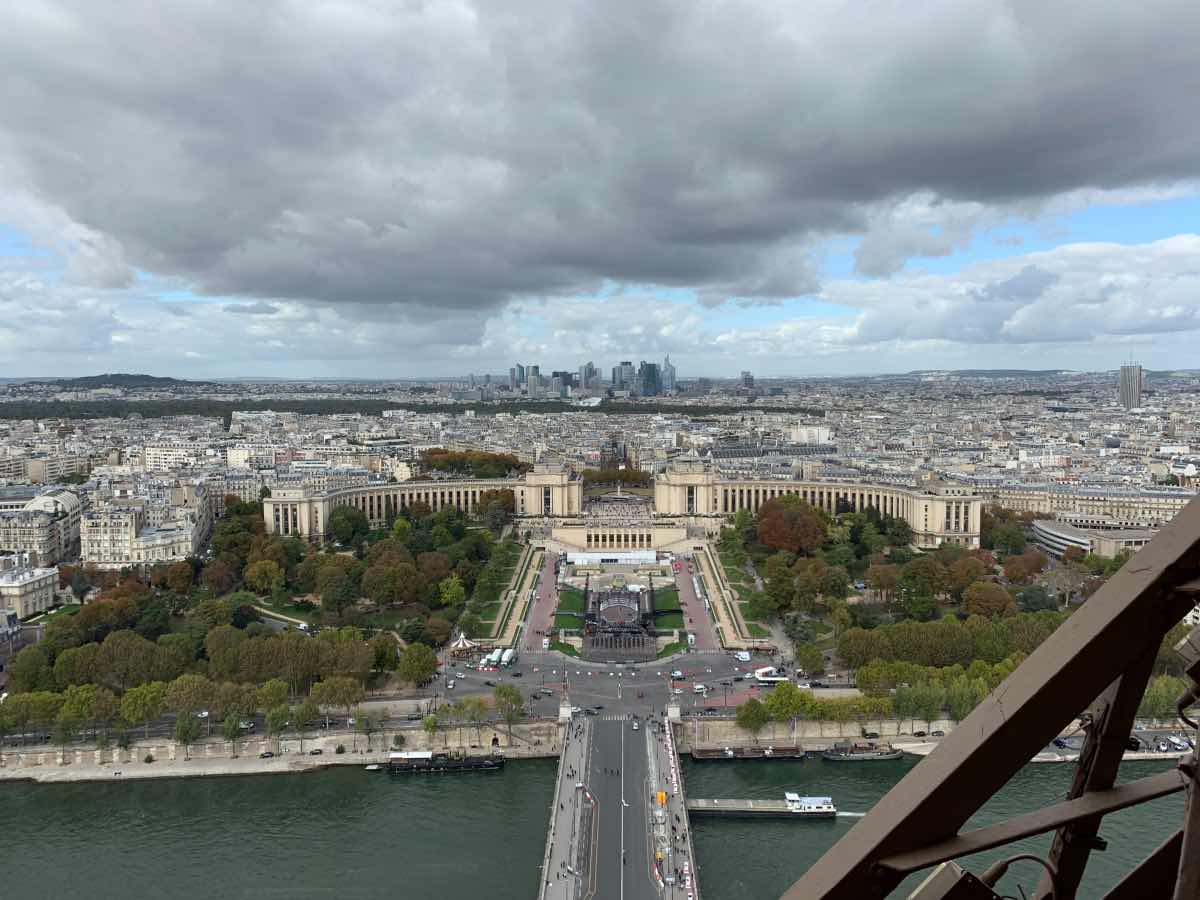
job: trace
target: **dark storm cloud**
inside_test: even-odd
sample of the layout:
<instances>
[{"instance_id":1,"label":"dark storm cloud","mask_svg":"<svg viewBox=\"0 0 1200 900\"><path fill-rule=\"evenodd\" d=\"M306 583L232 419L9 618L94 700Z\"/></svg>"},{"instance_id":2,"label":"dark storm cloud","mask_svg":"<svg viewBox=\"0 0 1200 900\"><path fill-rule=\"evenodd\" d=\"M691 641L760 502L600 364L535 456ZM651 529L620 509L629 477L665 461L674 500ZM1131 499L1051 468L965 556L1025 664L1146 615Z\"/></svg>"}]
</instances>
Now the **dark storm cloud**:
<instances>
[{"instance_id":1,"label":"dark storm cloud","mask_svg":"<svg viewBox=\"0 0 1200 900\"><path fill-rule=\"evenodd\" d=\"M1200 5L1193 0L1153 0L1139 4L1010 2L746 4L682 2L326 3L31 3L10 9L0 36L0 161L32 194L100 235L124 257L107 270L121 278L122 264L183 279L211 294L354 304L394 303L446 311L496 308L514 297L592 290L607 280L693 287L704 301L769 301L816 287L805 255L813 242L831 234L873 233L860 261L864 271L886 275L913 253L949 252L926 227L893 220L900 237L872 232L879 217L895 219L898 200L923 191L941 202L1003 209L1080 188L1122 188L1199 177Z\"/></svg>"}]
</instances>

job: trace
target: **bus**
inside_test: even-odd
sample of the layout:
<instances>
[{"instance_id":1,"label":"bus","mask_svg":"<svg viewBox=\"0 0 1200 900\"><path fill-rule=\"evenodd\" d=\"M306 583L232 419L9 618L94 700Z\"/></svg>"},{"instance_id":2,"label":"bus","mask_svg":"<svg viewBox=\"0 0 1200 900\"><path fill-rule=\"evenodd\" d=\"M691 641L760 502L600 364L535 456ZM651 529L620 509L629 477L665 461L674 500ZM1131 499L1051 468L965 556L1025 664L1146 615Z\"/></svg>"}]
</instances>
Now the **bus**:
<instances>
[{"instance_id":1,"label":"bus","mask_svg":"<svg viewBox=\"0 0 1200 900\"><path fill-rule=\"evenodd\" d=\"M757 684L762 685L778 684L789 680L786 676L782 676L775 667L767 666L755 670L754 677Z\"/></svg>"},{"instance_id":2,"label":"bus","mask_svg":"<svg viewBox=\"0 0 1200 900\"><path fill-rule=\"evenodd\" d=\"M503 654L503 650L499 648L495 648L485 659L486 665L494 667L499 665Z\"/></svg>"},{"instance_id":3,"label":"bus","mask_svg":"<svg viewBox=\"0 0 1200 900\"><path fill-rule=\"evenodd\" d=\"M516 651L512 647L507 649L503 650L501 657L500 664L505 667L511 666L516 660Z\"/></svg>"}]
</instances>

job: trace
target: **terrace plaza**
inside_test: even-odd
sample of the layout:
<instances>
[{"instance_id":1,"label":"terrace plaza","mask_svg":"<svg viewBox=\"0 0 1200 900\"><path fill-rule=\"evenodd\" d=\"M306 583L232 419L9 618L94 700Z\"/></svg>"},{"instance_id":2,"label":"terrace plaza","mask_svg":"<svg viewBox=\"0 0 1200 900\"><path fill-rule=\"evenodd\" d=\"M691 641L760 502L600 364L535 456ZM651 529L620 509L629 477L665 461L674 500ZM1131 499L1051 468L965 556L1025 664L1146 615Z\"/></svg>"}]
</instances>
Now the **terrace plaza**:
<instances>
[{"instance_id":1,"label":"terrace plaza","mask_svg":"<svg viewBox=\"0 0 1200 900\"><path fill-rule=\"evenodd\" d=\"M262 502L267 531L317 541L327 536L329 516L335 507L347 505L359 508L375 528L412 503L422 502L435 511L450 506L471 513L484 492L499 489L513 490L518 532L548 545L567 551L684 550L717 533L730 516L745 508L752 514L771 499L794 495L831 514L875 508L882 514L904 518L912 529L914 546L926 548L949 542L977 548L984 499L967 486L930 480L911 485L825 480L735 479L722 477L707 461L686 457L670 462L654 482L653 499L616 492L585 501L581 479L563 465L539 464L520 478L422 481L374 484L323 491L281 487Z\"/></svg>"}]
</instances>

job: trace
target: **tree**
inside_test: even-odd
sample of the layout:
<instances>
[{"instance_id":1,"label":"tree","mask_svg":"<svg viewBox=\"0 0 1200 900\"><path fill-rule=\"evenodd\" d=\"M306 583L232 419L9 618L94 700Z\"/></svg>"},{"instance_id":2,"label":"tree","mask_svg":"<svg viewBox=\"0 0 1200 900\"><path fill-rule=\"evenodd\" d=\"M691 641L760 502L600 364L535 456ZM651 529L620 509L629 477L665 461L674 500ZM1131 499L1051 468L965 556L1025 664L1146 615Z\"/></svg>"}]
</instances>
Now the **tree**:
<instances>
[{"instance_id":1,"label":"tree","mask_svg":"<svg viewBox=\"0 0 1200 900\"><path fill-rule=\"evenodd\" d=\"M802 692L794 683L787 681L776 685L761 703L772 720L780 722L790 721L793 725L793 738L795 729L795 721L803 714L805 706Z\"/></svg>"},{"instance_id":2,"label":"tree","mask_svg":"<svg viewBox=\"0 0 1200 900\"><path fill-rule=\"evenodd\" d=\"M206 677L196 674L184 674L176 678L167 686L166 699L167 708L181 716L192 716L210 705L214 695L213 685Z\"/></svg>"},{"instance_id":3,"label":"tree","mask_svg":"<svg viewBox=\"0 0 1200 900\"><path fill-rule=\"evenodd\" d=\"M824 656L818 648L812 643L797 644L793 651L796 664L809 676L822 673L825 668Z\"/></svg>"},{"instance_id":4,"label":"tree","mask_svg":"<svg viewBox=\"0 0 1200 900\"><path fill-rule=\"evenodd\" d=\"M145 738L149 738L148 729L149 723L162 715L166 708L167 685L162 682L151 682L130 688L121 696L120 713L122 718L133 725L142 724L145 729Z\"/></svg>"},{"instance_id":5,"label":"tree","mask_svg":"<svg viewBox=\"0 0 1200 900\"><path fill-rule=\"evenodd\" d=\"M898 581L898 587L905 596L926 596L935 597L946 588L946 569L934 556L924 555L915 558L903 566Z\"/></svg>"},{"instance_id":6,"label":"tree","mask_svg":"<svg viewBox=\"0 0 1200 900\"><path fill-rule=\"evenodd\" d=\"M264 559L247 565L243 573L243 580L248 587L260 594L269 594L283 587L285 577L283 571L277 563L271 560Z\"/></svg>"},{"instance_id":7,"label":"tree","mask_svg":"<svg viewBox=\"0 0 1200 900\"><path fill-rule=\"evenodd\" d=\"M969 615L979 615L987 617L1016 615L1017 608L1012 596L1001 586L992 582L975 582L965 590L963 608Z\"/></svg>"},{"instance_id":8,"label":"tree","mask_svg":"<svg viewBox=\"0 0 1200 900\"><path fill-rule=\"evenodd\" d=\"M996 528L993 533L992 544L998 550L1008 555L1019 554L1024 551L1027 541L1026 533L1017 523L1007 523Z\"/></svg>"},{"instance_id":9,"label":"tree","mask_svg":"<svg viewBox=\"0 0 1200 900\"><path fill-rule=\"evenodd\" d=\"M497 712L509 728L510 736L512 727L523 715L524 700L519 690L511 684L502 683L497 685L493 692L493 696Z\"/></svg>"},{"instance_id":10,"label":"tree","mask_svg":"<svg viewBox=\"0 0 1200 900\"><path fill-rule=\"evenodd\" d=\"M266 730L269 738L275 742L278 750L278 739L290 723L291 712L286 705L280 704L268 710L265 719Z\"/></svg>"},{"instance_id":11,"label":"tree","mask_svg":"<svg viewBox=\"0 0 1200 900\"><path fill-rule=\"evenodd\" d=\"M947 573L947 588L952 597L957 601L961 602L963 594L970 585L978 581L983 581L988 573L987 569L979 559L969 556L963 556L951 565Z\"/></svg>"},{"instance_id":12,"label":"tree","mask_svg":"<svg viewBox=\"0 0 1200 900\"><path fill-rule=\"evenodd\" d=\"M189 758L190 745L199 738L201 730L201 722L191 713L177 716L174 729L174 740L183 746L185 760Z\"/></svg>"},{"instance_id":13,"label":"tree","mask_svg":"<svg viewBox=\"0 0 1200 900\"><path fill-rule=\"evenodd\" d=\"M475 696L463 697L456 705L459 707L459 714L462 720L472 726L475 730L476 744L480 743L479 730L483 723L487 721L489 713L489 707L482 698Z\"/></svg>"},{"instance_id":14,"label":"tree","mask_svg":"<svg viewBox=\"0 0 1200 900\"><path fill-rule=\"evenodd\" d=\"M37 645L31 645L18 652L9 662L7 667L10 687L13 693L49 690L55 686L54 675L44 652Z\"/></svg>"},{"instance_id":15,"label":"tree","mask_svg":"<svg viewBox=\"0 0 1200 900\"><path fill-rule=\"evenodd\" d=\"M238 754L238 744L243 732L241 725L241 715L235 712L231 712L225 718L222 725L222 732L224 739L230 743L231 747L231 756L236 758Z\"/></svg>"},{"instance_id":16,"label":"tree","mask_svg":"<svg viewBox=\"0 0 1200 900\"><path fill-rule=\"evenodd\" d=\"M756 742L758 733L767 725L771 718L768 711L761 702L752 697L737 707L736 714L736 722L739 728L752 734Z\"/></svg>"},{"instance_id":17,"label":"tree","mask_svg":"<svg viewBox=\"0 0 1200 900\"><path fill-rule=\"evenodd\" d=\"M465 588L457 575L452 574L440 581L438 586L439 600L442 607L458 608L465 602L466 596Z\"/></svg>"},{"instance_id":18,"label":"tree","mask_svg":"<svg viewBox=\"0 0 1200 900\"><path fill-rule=\"evenodd\" d=\"M422 722L422 727L429 738L431 745L437 733L442 728L444 719L440 716L435 714L426 715Z\"/></svg>"},{"instance_id":19,"label":"tree","mask_svg":"<svg viewBox=\"0 0 1200 900\"><path fill-rule=\"evenodd\" d=\"M754 527L759 542L767 546L799 555L808 555L822 546L828 538L824 514L804 501L792 496L787 496L770 500L761 506L756 517Z\"/></svg>"},{"instance_id":20,"label":"tree","mask_svg":"<svg viewBox=\"0 0 1200 900\"><path fill-rule=\"evenodd\" d=\"M330 532L338 542L344 546L351 546L359 543L364 540L369 532L369 524L365 514L358 507L348 506L338 506L330 513L327 524Z\"/></svg>"},{"instance_id":21,"label":"tree","mask_svg":"<svg viewBox=\"0 0 1200 900\"><path fill-rule=\"evenodd\" d=\"M309 698L305 698L293 711L293 720L300 742L300 752L303 752L303 744L308 723L318 718L320 714L319 707Z\"/></svg>"},{"instance_id":22,"label":"tree","mask_svg":"<svg viewBox=\"0 0 1200 900\"><path fill-rule=\"evenodd\" d=\"M175 594L186 595L192 591L192 580L195 576L190 562L176 562L167 567L166 585Z\"/></svg>"},{"instance_id":23,"label":"tree","mask_svg":"<svg viewBox=\"0 0 1200 900\"><path fill-rule=\"evenodd\" d=\"M1058 607L1057 601L1042 585L1032 585L1022 588L1016 595L1017 602L1023 612L1033 613L1045 610L1052 610L1057 611Z\"/></svg>"},{"instance_id":24,"label":"tree","mask_svg":"<svg viewBox=\"0 0 1200 900\"><path fill-rule=\"evenodd\" d=\"M390 633L380 632L372 637L368 644L373 656L372 668L376 671L381 672L394 671L398 665L398 647L395 639Z\"/></svg>"},{"instance_id":25,"label":"tree","mask_svg":"<svg viewBox=\"0 0 1200 900\"><path fill-rule=\"evenodd\" d=\"M879 593L882 599L886 601L891 593L896 589L900 570L898 566L890 564L873 564L867 569L864 579L868 586Z\"/></svg>"},{"instance_id":26,"label":"tree","mask_svg":"<svg viewBox=\"0 0 1200 900\"><path fill-rule=\"evenodd\" d=\"M429 646L419 643L412 643L406 648L401 656L397 671L401 679L415 686L421 686L432 680L436 673L438 661L436 654Z\"/></svg>"},{"instance_id":27,"label":"tree","mask_svg":"<svg viewBox=\"0 0 1200 900\"><path fill-rule=\"evenodd\" d=\"M424 624L423 634L425 639L436 645L442 645L449 639L454 628L449 621L439 616L431 616Z\"/></svg>"},{"instance_id":28,"label":"tree","mask_svg":"<svg viewBox=\"0 0 1200 900\"><path fill-rule=\"evenodd\" d=\"M257 689L257 701L259 708L266 710L273 710L285 705L290 691L287 682L277 677L269 680Z\"/></svg>"},{"instance_id":29,"label":"tree","mask_svg":"<svg viewBox=\"0 0 1200 900\"><path fill-rule=\"evenodd\" d=\"M336 708L343 710L349 720L353 708L361 703L364 696L363 688L361 682L354 678L345 676L331 676L313 685L310 694L311 699L323 709Z\"/></svg>"}]
</instances>

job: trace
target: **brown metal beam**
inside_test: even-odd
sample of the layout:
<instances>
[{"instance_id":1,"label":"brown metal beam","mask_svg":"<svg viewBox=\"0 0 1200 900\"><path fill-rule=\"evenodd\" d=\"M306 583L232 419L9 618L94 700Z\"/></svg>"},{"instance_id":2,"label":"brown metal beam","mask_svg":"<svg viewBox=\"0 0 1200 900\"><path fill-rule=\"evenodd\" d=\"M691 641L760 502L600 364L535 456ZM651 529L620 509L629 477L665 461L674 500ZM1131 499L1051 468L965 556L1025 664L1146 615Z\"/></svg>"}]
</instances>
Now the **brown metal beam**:
<instances>
[{"instance_id":1,"label":"brown metal beam","mask_svg":"<svg viewBox=\"0 0 1200 900\"><path fill-rule=\"evenodd\" d=\"M1157 644L1145 650L1144 655L1108 687L1092 707L1092 720L1067 798L1078 798L1095 791L1107 791L1114 783L1138 707L1153 669L1159 648ZM1059 900L1073 900L1098 832L1103 813L1067 824L1058 830L1051 845L1049 860L1058 872L1052 893L1049 875L1044 875L1032 896L1037 900L1048 900L1052 895Z\"/></svg>"},{"instance_id":2,"label":"brown metal beam","mask_svg":"<svg viewBox=\"0 0 1200 900\"><path fill-rule=\"evenodd\" d=\"M1104 896L1101 900L1142 900L1167 897L1174 886L1182 842L1183 832L1181 828L1158 847Z\"/></svg>"},{"instance_id":3,"label":"brown metal beam","mask_svg":"<svg viewBox=\"0 0 1200 900\"><path fill-rule=\"evenodd\" d=\"M1193 501L1053 634L858 823L784 894L785 900L865 900L884 897L899 884L900 874L877 867L876 861L954 837L970 817L1077 714L1095 699L1098 688L1112 683L1161 644L1162 636L1194 606L1192 597L1173 588L1193 580L1200 565L1200 502Z\"/></svg>"},{"instance_id":4,"label":"brown metal beam","mask_svg":"<svg viewBox=\"0 0 1200 900\"><path fill-rule=\"evenodd\" d=\"M948 840L880 860L878 865L898 873L904 874L1052 830L1066 823L1093 816L1101 815L1184 790L1189 782L1187 776L1178 769L1172 769L1106 790L1099 790L957 836Z\"/></svg>"}]
</instances>

